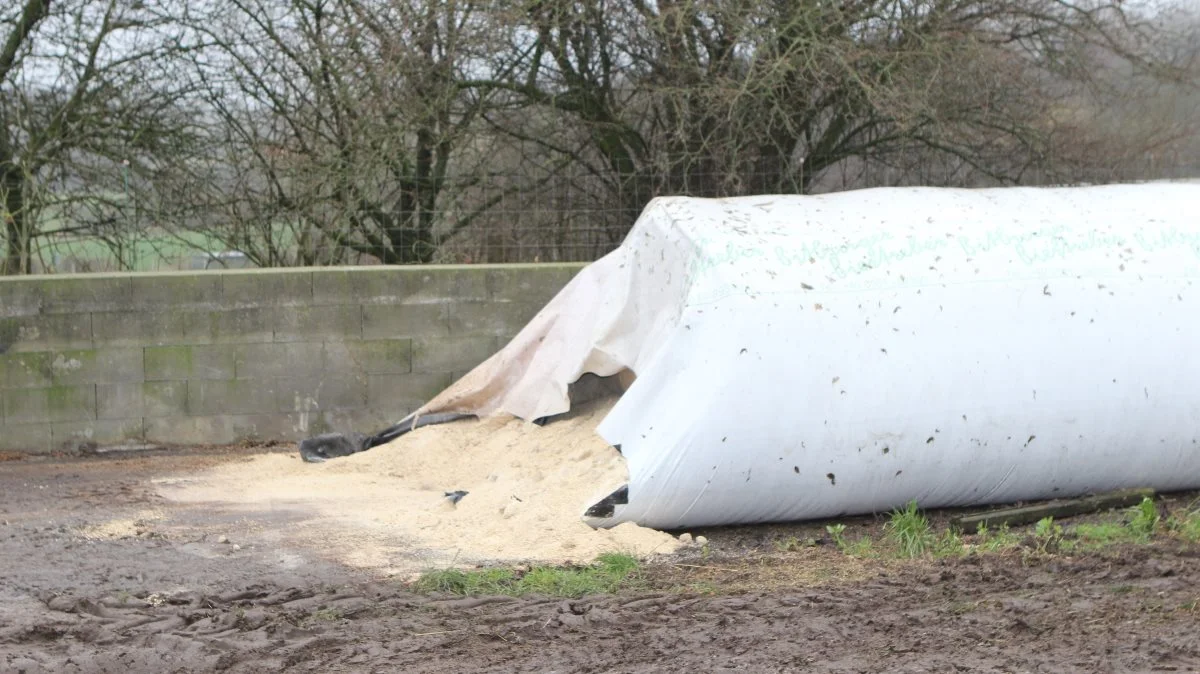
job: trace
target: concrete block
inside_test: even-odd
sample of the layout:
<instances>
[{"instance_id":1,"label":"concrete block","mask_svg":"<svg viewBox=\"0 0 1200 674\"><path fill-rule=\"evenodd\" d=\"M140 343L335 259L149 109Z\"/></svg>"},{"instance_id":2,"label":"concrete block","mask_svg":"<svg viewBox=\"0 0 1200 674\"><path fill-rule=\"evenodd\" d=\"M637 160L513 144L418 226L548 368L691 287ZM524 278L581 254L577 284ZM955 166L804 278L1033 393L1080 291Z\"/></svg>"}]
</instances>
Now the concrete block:
<instances>
[{"instance_id":1,"label":"concrete block","mask_svg":"<svg viewBox=\"0 0 1200 674\"><path fill-rule=\"evenodd\" d=\"M86 349L92 347L92 325L91 314L84 312L77 314L57 314L25 316L14 318L0 318L0 353L30 351L46 351L58 349Z\"/></svg>"},{"instance_id":2,"label":"concrete block","mask_svg":"<svg viewBox=\"0 0 1200 674\"><path fill-rule=\"evenodd\" d=\"M474 265L415 265L407 266L340 267L313 270L313 300L315 304L435 304L447 301L484 301L488 299L486 270Z\"/></svg>"},{"instance_id":3,"label":"concrete block","mask_svg":"<svg viewBox=\"0 0 1200 674\"><path fill-rule=\"evenodd\" d=\"M79 314L94 311L118 311L129 305L131 300L131 276L124 274L90 274L86 275L42 275L0 279L0 317L10 318L43 314Z\"/></svg>"},{"instance_id":4,"label":"concrete block","mask_svg":"<svg viewBox=\"0 0 1200 674\"><path fill-rule=\"evenodd\" d=\"M62 313L75 314L98 311L120 311L132 303L131 280L129 275L115 274L96 275L45 276L27 281L37 286L30 292L35 295L40 312L54 314Z\"/></svg>"},{"instance_id":5,"label":"concrete block","mask_svg":"<svg viewBox=\"0 0 1200 674\"><path fill-rule=\"evenodd\" d=\"M557 264L532 264L508 265L487 269L487 281L490 300L498 300L504 302L521 302L544 306L562 290L586 264L582 263L559 263Z\"/></svg>"},{"instance_id":6,"label":"concrete block","mask_svg":"<svg viewBox=\"0 0 1200 674\"><path fill-rule=\"evenodd\" d=\"M187 381L151 381L138 383L102 384L97 386L97 417L102 420L125 419L148 417L182 416L187 414Z\"/></svg>"},{"instance_id":7,"label":"concrete block","mask_svg":"<svg viewBox=\"0 0 1200 674\"><path fill-rule=\"evenodd\" d=\"M42 284L47 277L12 276L14 277L0 277L0 316L7 318L38 315L41 311L43 296L41 290Z\"/></svg>"},{"instance_id":8,"label":"concrete block","mask_svg":"<svg viewBox=\"0 0 1200 674\"><path fill-rule=\"evenodd\" d=\"M343 432L354 431L369 435L376 433L395 424L414 409L414 408L397 413L392 413L371 409L347 410L321 410L306 414L289 414L299 432L299 439L329 432Z\"/></svg>"},{"instance_id":9,"label":"concrete block","mask_svg":"<svg viewBox=\"0 0 1200 674\"><path fill-rule=\"evenodd\" d=\"M288 269L260 269L222 272L223 280L223 305L227 307L260 307L305 306L312 304L313 297L312 272L308 270L301 271Z\"/></svg>"},{"instance_id":10,"label":"concrete block","mask_svg":"<svg viewBox=\"0 0 1200 674\"><path fill-rule=\"evenodd\" d=\"M297 426L299 420L289 415L273 414L239 414L145 419L146 441L168 445L225 445L248 440L272 440L295 441L308 435ZM301 461L297 453L295 461Z\"/></svg>"},{"instance_id":11,"label":"concrete block","mask_svg":"<svg viewBox=\"0 0 1200 674\"><path fill-rule=\"evenodd\" d=\"M413 339L412 369L413 373L452 372L472 369L496 352L496 337L474 336L460 337L456 336L445 339Z\"/></svg>"},{"instance_id":12,"label":"concrete block","mask_svg":"<svg viewBox=\"0 0 1200 674\"><path fill-rule=\"evenodd\" d=\"M226 414L270 414L277 411L276 381L272 379L240 379L238 380L189 380L187 384L187 410L190 415L203 416Z\"/></svg>"},{"instance_id":13,"label":"concrete block","mask_svg":"<svg viewBox=\"0 0 1200 674\"><path fill-rule=\"evenodd\" d=\"M231 379L235 377L236 369L236 353L234 347L215 345L148 346L144 351L145 381L163 381L191 379Z\"/></svg>"},{"instance_id":14,"label":"concrete block","mask_svg":"<svg viewBox=\"0 0 1200 674\"><path fill-rule=\"evenodd\" d=\"M378 340L351 342L325 342L324 347L324 371L328 374L336 375L363 374L403 374L411 371L411 355L412 343L411 339L382 339Z\"/></svg>"},{"instance_id":15,"label":"concrete block","mask_svg":"<svg viewBox=\"0 0 1200 674\"><path fill-rule=\"evenodd\" d=\"M0 427L0 450L37 453L44 453L53 449L51 426L47 421L39 423L8 423Z\"/></svg>"},{"instance_id":16,"label":"concrete block","mask_svg":"<svg viewBox=\"0 0 1200 674\"><path fill-rule=\"evenodd\" d=\"M194 273L153 273L132 275L132 305L140 308L168 305L176 309L190 307L217 308L221 306L222 296L222 274L212 272L196 272Z\"/></svg>"},{"instance_id":17,"label":"concrete block","mask_svg":"<svg viewBox=\"0 0 1200 674\"><path fill-rule=\"evenodd\" d=\"M446 304L425 304L423 305L366 305L362 307L363 321L363 338L368 340L393 339L408 337L428 337L443 338L449 336L450 332L446 320Z\"/></svg>"},{"instance_id":18,"label":"concrete block","mask_svg":"<svg viewBox=\"0 0 1200 674\"><path fill-rule=\"evenodd\" d=\"M96 419L96 386L91 384L77 386L59 386L40 388L11 389L5 392L3 401L4 407L4 417L6 424L49 422L63 422Z\"/></svg>"},{"instance_id":19,"label":"concrete block","mask_svg":"<svg viewBox=\"0 0 1200 674\"><path fill-rule=\"evenodd\" d=\"M142 441L144 437L144 429L142 417L131 419L114 419L56 423L52 425L52 442L57 449L72 449L82 442L92 442L102 446L122 443L128 441Z\"/></svg>"},{"instance_id":20,"label":"concrete block","mask_svg":"<svg viewBox=\"0 0 1200 674\"><path fill-rule=\"evenodd\" d=\"M271 414L273 415L239 415L226 417L232 431L234 442L257 441L298 441L307 435L297 426L298 419L294 416L290 415ZM297 462L301 460L297 452L292 456Z\"/></svg>"},{"instance_id":21,"label":"concrete block","mask_svg":"<svg viewBox=\"0 0 1200 674\"><path fill-rule=\"evenodd\" d=\"M144 421L145 438L148 443L171 445L227 445L235 441L231 417L221 415L206 417L171 417L148 419Z\"/></svg>"},{"instance_id":22,"label":"concrete block","mask_svg":"<svg viewBox=\"0 0 1200 674\"><path fill-rule=\"evenodd\" d=\"M188 342L194 344L271 342L274 338L274 331L281 309L270 307L221 309L190 311L184 313L184 334Z\"/></svg>"},{"instance_id":23,"label":"concrete block","mask_svg":"<svg viewBox=\"0 0 1200 674\"><path fill-rule=\"evenodd\" d=\"M369 375L368 380L368 408L397 416L396 420L424 404L447 388L451 382L451 375L447 373L413 373L397 375Z\"/></svg>"},{"instance_id":24,"label":"concrete block","mask_svg":"<svg viewBox=\"0 0 1200 674\"><path fill-rule=\"evenodd\" d=\"M171 345L185 343L184 330L184 313L164 307L138 311L98 312L91 315L93 336L97 346L138 346Z\"/></svg>"},{"instance_id":25,"label":"concrete block","mask_svg":"<svg viewBox=\"0 0 1200 674\"><path fill-rule=\"evenodd\" d=\"M500 336L518 333L541 310L542 306L524 302L495 302L452 303L447 305L447 321L451 334L458 336Z\"/></svg>"},{"instance_id":26,"label":"concrete block","mask_svg":"<svg viewBox=\"0 0 1200 674\"><path fill-rule=\"evenodd\" d=\"M308 377L319 376L323 369L323 346L321 342L281 342L275 343L238 345L235 349L236 366L235 371L237 379L261 379L281 377Z\"/></svg>"},{"instance_id":27,"label":"concrete block","mask_svg":"<svg viewBox=\"0 0 1200 674\"><path fill-rule=\"evenodd\" d=\"M101 348L95 349L18 353L0 357L6 361L6 385L10 388L59 386L63 385L144 381L143 355L141 348Z\"/></svg>"},{"instance_id":28,"label":"concrete block","mask_svg":"<svg viewBox=\"0 0 1200 674\"><path fill-rule=\"evenodd\" d=\"M367 407L368 390L366 376L335 375L327 373L318 377L294 378L281 378L276 380L277 411L285 413L311 412L317 410L363 409Z\"/></svg>"},{"instance_id":29,"label":"concrete block","mask_svg":"<svg viewBox=\"0 0 1200 674\"><path fill-rule=\"evenodd\" d=\"M308 341L362 339L362 309L356 305L333 305L317 307L285 307L277 309L274 333L274 341Z\"/></svg>"}]
</instances>

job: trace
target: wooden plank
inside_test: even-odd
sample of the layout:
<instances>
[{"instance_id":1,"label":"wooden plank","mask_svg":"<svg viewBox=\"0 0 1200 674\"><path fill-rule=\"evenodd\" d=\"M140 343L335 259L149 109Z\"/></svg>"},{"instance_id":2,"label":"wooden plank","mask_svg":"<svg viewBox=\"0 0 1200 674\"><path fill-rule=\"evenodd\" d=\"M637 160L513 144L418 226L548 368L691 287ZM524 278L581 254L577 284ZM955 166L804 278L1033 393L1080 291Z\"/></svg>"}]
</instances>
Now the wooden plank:
<instances>
[{"instance_id":1,"label":"wooden plank","mask_svg":"<svg viewBox=\"0 0 1200 674\"><path fill-rule=\"evenodd\" d=\"M991 530L1003 526L1018 526L1037 522L1047 517L1058 519L1115 508L1127 508L1138 504L1145 498L1155 498L1155 489L1128 489L1069 500L1058 500L1036 505L1001 509L988 512L952 518L949 524L954 528L970 533L976 532L981 523Z\"/></svg>"}]
</instances>

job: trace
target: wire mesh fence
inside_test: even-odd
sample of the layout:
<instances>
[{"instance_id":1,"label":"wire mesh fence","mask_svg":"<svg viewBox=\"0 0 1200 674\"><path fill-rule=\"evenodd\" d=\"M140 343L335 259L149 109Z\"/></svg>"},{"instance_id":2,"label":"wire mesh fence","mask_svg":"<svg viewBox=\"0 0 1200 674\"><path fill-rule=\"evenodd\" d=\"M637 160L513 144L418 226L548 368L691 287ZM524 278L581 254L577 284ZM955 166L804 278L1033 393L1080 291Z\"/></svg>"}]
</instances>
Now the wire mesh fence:
<instances>
[{"instance_id":1,"label":"wire mesh fence","mask_svg":"<svg viewBox=\"0 0 1200 674\"><path fill-rule=\"evenodd\" d=\"M934 186L977 187L1013 184L1033 186L1200 179L1200 164L1146 160L1115 166L1053 170L1036 167L1017 173L1015 180L1001 180L968 166L887 164L879 162L844 162L811 180L771 173L689 172L683 176L649 175L644 181L623 183L597 172L560 172L532 179L527 175L472 176L459 188L443 191L431 212L415 213L388 232L378 228L370 234L378 239L405 240L416 222L431 229L428 244L433 252L419 262L460 264L530 262L590 262L618 247L650 198L662 195L720 197L770 193L827 193L871 187L930 185ZM169 220L147 223L143 213L137 227L113 217L102 228L70 227L70 235L37 237L33 244L34 273L226 269L271 266L396 264L372 253L367 237L347 227L353 213L334 204L304 212L280 212L273 222L239 220L216 211L183 227ZM363 227L369 226L363 218L352 218Z\"/></svg>"}]
</instances>

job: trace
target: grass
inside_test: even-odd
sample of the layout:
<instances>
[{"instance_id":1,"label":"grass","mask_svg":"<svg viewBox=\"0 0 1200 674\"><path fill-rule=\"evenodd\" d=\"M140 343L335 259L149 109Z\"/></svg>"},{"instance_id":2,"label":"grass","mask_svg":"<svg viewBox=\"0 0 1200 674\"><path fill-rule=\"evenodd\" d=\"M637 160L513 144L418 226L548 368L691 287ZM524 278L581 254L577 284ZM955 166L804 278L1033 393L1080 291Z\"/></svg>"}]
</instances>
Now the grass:
<instances>
[{"instance_id":1,"label":"grass","mask_svg":"<svg viewBox=\"0 0 1200 674\"><path fill-rule=\"evenodd\" d=\"M1200 510L1192 510L1180 515L1173 515L1167 522L1167 528L1175 535L1190 543L1196 543L1200 542Z\"/></svg>"},{"instance_id":2,"label":"grass","mask_svg":"<svg viewBox=\"0 0 1200 674\"><path fill-rule=\"evenodd\" d=\"M596 563L586 566L537 566L526 571L504 568L476 570L447 569L429 572L421 576L414 584L416 590L426 592L439 592L466 596L489 595L521 596L531 594L575 598L591 594L610 594L637 584L640 562L629 554L607 553L597 557Z\"/></svg>"},{"instance_id":3,"label":"grass","mask_svg":"<svg viewBox=\"0 0 1200 674\"><path fill-rule=\"evenodd\" d=\"M992 530L984 524L980 524L976 533L976 547L986 552L996 552L1017 547L1020 543L1020 537L1010 531L1009 525L1005 524L996 530Z\"/></svg>"},{"instance_id":4,"label":"grass","mask_svg":"<svg viewBox=\"0 0 1200 674\"><path fill-rule=\"evenodd\" d=\"M937 530L914 501L891 513L881 535L849 535L845 523L828 523L824 530L840 553L855 560L928 559L1017 551L1023 556L1044 556L1096 552L1113 545L1143 544L1172 539L1200 543L1200 501L1164 517L1155 501L1148 498L1125 511L1066 526L1050 517L1013 532L1007 525L992 529L982 525L971 535L963 535L953 529ZM496 595L537 595L572 598L655 586L667 578L681 589L700 594L716 594L732 585L761 582L762 573L752 574L757 580L746 581L733 569L714 567L698 577L692 570L702 568L684 564L685 570L665 577L659 569L646 574L635 556L612 553L599 556L593 564L581 566L536 566L528 569L496 568L472 570L446 569L426 573L412 585L417 591L446 593L463 596ZM819 547L815 538L791 536L772 541L776 552L802 556L807 563L827 558L814 550ZM794 582L794 569L784 560L774 572ZM846 570L845 562L834 564L822 572L835 575ZM712 553L706 544L699 555L706 561Z\"/></svg>"},{"instance_id":5,"label":"grass","mask_svg":"<svg viewBox=\"0 0 1200 674\"><path fill-rule=\"evenodd\" d=\"M1161 520L1157 506L1151 498L1144 498L1139 504L1128 510L1128 527L1134 536L1143 541L1150 539L1157 530Z\"/></svg>"},{"instance_id":6,"label":"grass","mask_svg":"<svg viewBox=\"0 0 1200 674\"><path fill-rule=\"evenodd\" d=\"M1024 548L1025 554L1048 555L1077 552L1094 552L1116 544L1148 544L1164 535L1192 543L1200 542L1200 502L1167 518L1161 516L1157 502L1150 498L1146 498L1111 520L1065 526L1049 516L1018 535L1006 525L994 530L981 525L973 536L965 538L953 530L936 531L915 502L893 511L884 526L884 536L878 541L865 536L852 541L845 534L846 527L839 522L824 527L838 549L846 555L858 557L913 559L961 556L974 552L993 553ZM795 549L788 546L779 546L781 551Z\"/></svg>"},{"instance_id":7,"label":"grass","mask_svg":"<svg viewBox=\"0 0 1200 674\"><path fill-rule=\"evenodd\" d=\"M1036 552L1043 555L1056 553L1063 549L1064 533L1063 527L1055 521L1053 517L1046 517L1036 523L1033 534Z\"/></svg>"},{"instance_id":8,"label":"grass","mask_svg":"<svg viewBox=\"0 0 1200 674\"><path fill-rule=\"evenodd\" d=\"M933 549L937 541L925 516L919 511L916 501L912 501L902 510L893 511L890 521L885 524L885 530L901 556L911 559L921 557Z\"/></svg>"},{"instance_id":9,"label":"grass","mask_svg":"<svg viewBox=\"0 0 1200 674\"><path fill-rule=\"evenodd\" d=\"M1163 523L1165 529L1172 535L1190 543L1200 543L1200 502L1193 502L1189 507L1179 512L1173 513Z\"/></svg>"}]
</instances>

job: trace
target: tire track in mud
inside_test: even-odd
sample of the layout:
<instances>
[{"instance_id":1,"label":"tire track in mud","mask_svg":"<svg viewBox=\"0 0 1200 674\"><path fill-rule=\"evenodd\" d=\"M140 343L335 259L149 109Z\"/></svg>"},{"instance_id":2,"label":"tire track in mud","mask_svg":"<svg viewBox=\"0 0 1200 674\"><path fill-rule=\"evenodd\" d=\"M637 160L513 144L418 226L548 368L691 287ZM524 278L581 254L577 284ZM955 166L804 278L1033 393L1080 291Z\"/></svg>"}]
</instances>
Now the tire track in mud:
<instances>
[{"instance_id":1,"label":"tire track in mud","mask_svg":"<svg viewBox=\"0 0 1200 674\"><path fill-rule=\"evenodd\" d=\"M271 540L250 541L235 555L232 544L144 532L92 540L77 534L83 524L131 517L156 505L142 478L162 472L162 462L112 461L75 464L5 462L0 484L0 672L431 672L884 672L1099 672L1200 671L1200 546L1162 545L1110 550L1104 557L1026 559L1017 554L855 570L852 580L815 584L801 567L790 582L771 566L770 588L720 596L678 593L679 578L667 570L645 569L651 589L630 594L580 599L427 596L412 594L398 581L382 580L279 547ZM740 579L764 571L748 558L726 553L701 563L734 570Z\"/></svg>"},{"instance_id":2,"label":"tire track in mud","mask_svg":"<svg viewBox=\"0 0 1200 674\"><path fill-rule=\"evenodd\" d=\"M376 583L334 588L253 586L220 594L189 593L127 597L59 594L44 599L40 616L23 626L0 628L0 662L7 671L298 671L369 671L377 667L423 672L500 671L642 672L657 671L913 671L995 672L1032 671L1194 671L1200 664L1195 600L1200 581L1195 551L1136 549L1115 557L1073 561L1053 560L1030 568L1017 557L959 561L880 576L861 584L731 596L691 596L672 593L565 600L499 597L465 598L417 596L396 584Z\"/></svg>"}]
</instances>

